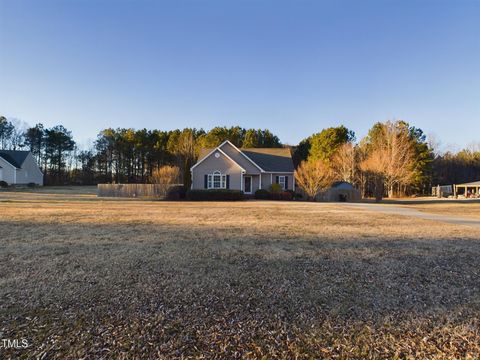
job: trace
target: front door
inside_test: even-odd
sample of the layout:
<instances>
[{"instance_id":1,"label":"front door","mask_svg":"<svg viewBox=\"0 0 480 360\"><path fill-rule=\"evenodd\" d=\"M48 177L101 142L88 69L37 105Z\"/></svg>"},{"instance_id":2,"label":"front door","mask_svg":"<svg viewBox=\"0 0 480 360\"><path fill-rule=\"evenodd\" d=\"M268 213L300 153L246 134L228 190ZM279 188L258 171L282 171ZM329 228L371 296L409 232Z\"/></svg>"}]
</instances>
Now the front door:
<instances>
[{"instance_id":1,"label":"front door","mask_svg":"<svg viewBox=\"0 0 480 360\"><path fill-rule=\"evenodd\" d=\"M244 193L249 194L253 193L252 192L252 177L250 176L245 176L244 179Z\"/></svg>"}]
</instances>

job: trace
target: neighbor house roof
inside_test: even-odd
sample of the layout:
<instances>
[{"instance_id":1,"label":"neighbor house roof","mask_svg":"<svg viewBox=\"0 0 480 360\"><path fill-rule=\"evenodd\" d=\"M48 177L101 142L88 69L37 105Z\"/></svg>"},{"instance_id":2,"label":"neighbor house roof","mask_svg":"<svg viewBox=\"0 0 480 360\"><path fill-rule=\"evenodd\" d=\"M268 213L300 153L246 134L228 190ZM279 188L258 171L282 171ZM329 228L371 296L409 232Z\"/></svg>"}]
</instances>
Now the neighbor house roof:
<instances>
[{"instance_id":1,"label":"neighbor house roof","mask_svg":"<svg viewBox=\"0 0 480 360\"><path fill-rule=\"evenodd\" d=\"M22 165L27 157L30 151L5 150L0 150L0 157L2 158L9 163L17 168L21 168Z\"/></svg>"},{"instance_id":2,"label":"neighbor house roof","mask_svg":"<svg viewBox=\"0 0 480 360\"><path fill-rule=\"evenodd\" d=\"M239 150L243 153L256 164L265 171L270 172L293 172L294 168L290 149L286 148L240 148ZM198 161L200 161L212 152L213 148L202 148L200 151Z\"/></svg>"}]
</instances>

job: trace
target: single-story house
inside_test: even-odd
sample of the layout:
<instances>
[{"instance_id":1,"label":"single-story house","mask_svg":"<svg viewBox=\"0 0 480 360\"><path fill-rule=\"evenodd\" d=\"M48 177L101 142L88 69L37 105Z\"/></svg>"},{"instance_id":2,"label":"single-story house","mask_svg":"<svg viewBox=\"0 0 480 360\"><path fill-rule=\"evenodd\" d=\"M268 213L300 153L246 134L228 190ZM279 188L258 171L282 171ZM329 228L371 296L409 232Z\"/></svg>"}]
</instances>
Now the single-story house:
<instances>
[{"instance_id":1,"label":"single-story house","mask_svg":"<svg viewBox=\"0 0 480 360\"><path fill-rule=\"evenodd\" d=\"M32 183L39 185L43 185L43 175L35 159L30 151L0 150L0 181L4 181L10 185L24 185Z\"/></svg>"},{"instance_id":2,"label":"single-story house","mask_svg":"<svg viewBox=\"0 0 480 360\"><path fill-rule=\"evenodd\" d=\"M277 183L285 190L295 190L294 167L291 155L290 149L286 148L238 148L228 140L215 148L201 150L196 164L191 167L192 189L232 189L242 191L246 194L254 194L257 189L269 189L272 184Z\"/></svg>"}]
</instances>

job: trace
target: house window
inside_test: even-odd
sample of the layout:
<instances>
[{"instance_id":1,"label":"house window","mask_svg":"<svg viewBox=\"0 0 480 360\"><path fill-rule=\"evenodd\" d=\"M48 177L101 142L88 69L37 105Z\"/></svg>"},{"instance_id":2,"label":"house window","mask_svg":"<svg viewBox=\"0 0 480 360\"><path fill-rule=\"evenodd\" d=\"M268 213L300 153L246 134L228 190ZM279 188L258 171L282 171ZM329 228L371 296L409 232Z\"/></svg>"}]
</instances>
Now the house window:
<instances>
[{"instance_id":1,"label":"house window","mask_svg":"<svg viewBox=\"0 0 480 360\"><path fill-rule=\"evenodd\" d=\"M226 174L222 174L218 171L216 171L212 174L208 174L207 188L210 189L226 189Z\"/></svg>"},{"instance_id":2,"label":"house window","mask_svg":"<svg viewBox=\"0 0 480 360\"><path fill-rule=\"evenodd\" d=\"M286 179L285 181L286 176L279 176L279 178L278 182L282 189L285 190L286 190Z\"/></svg>"}]
</instances>

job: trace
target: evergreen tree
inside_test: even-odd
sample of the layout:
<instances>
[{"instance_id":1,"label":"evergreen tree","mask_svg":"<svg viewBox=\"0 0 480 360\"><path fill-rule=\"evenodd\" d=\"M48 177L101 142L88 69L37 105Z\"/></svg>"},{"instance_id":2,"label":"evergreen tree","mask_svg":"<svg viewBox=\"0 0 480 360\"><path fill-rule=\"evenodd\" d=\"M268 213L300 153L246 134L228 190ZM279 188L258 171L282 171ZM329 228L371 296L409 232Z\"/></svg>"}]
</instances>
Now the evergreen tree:
<instances>
[{"instance_id":1,"label":"evergreen tree","mask_svg":"<svg viewBox=\"0 0 480 360\"><path fill-rule=\"evenodd\" d=\"M331 127L323 130L319 133L312 135L309 139L310 144L309 157L314 160L321 160L329 162L331 158L339 147L344 144L355 140L355 133L342 125L338 127Z\"/></svg>"},{"instance_id":2,"label":"evergreen tree","mask_svg":"<svg viewBox=\"0 0 480 360\"><path fill-rule=\"evenodd\" d=\"M54 174L59 181L64 169L67 154L74 149L75 145L71 132L66 129L61 125L58 125L50 129L45 129L45 152L46 158L50 165L50 172Z\"/></svg>"}]
</instances>

